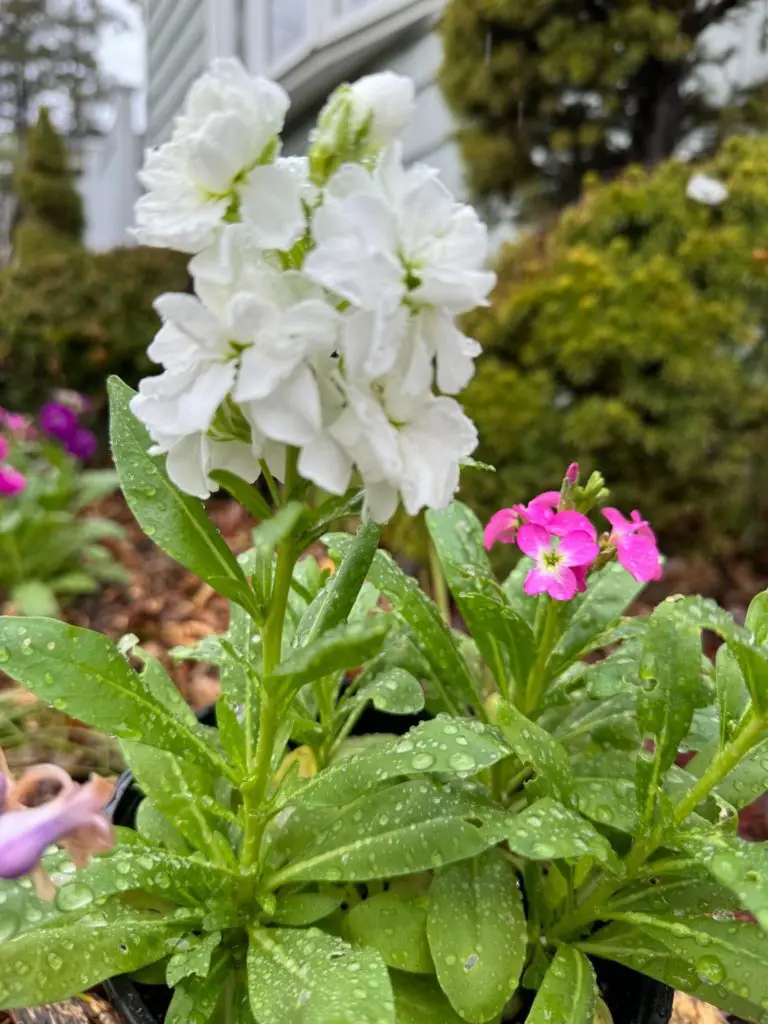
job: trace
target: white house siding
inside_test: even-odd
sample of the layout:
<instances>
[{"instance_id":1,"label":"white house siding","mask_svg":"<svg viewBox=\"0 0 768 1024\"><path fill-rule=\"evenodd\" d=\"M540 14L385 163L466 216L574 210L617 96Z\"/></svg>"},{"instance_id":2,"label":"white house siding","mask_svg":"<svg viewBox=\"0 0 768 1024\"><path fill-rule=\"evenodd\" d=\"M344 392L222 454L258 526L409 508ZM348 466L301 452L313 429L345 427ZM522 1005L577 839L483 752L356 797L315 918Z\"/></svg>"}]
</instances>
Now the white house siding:
<instances>
[{"instance_id":1,"label":"white house siding","mask_svg":"<svg viewBox=\"0 0 768 1024\"><path fill-rule=\"evenodd\" d=\"M148 78L147 115L147 144L153 146L165 140L169 133L173 119L179 111L189 87L205 68L209 54L209 28L206 0L150 0L147 4Z\"/></svg>"}]
</instances>

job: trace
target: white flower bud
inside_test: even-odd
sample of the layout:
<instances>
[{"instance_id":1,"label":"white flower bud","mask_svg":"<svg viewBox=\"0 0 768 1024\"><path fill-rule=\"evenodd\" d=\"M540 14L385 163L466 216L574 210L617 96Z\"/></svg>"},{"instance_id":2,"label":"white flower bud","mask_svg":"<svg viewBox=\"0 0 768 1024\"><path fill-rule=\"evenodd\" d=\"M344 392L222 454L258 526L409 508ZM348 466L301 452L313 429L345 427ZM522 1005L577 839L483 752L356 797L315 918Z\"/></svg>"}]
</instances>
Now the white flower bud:
<instances>
[{"instance_id":1,"label":"white flower bud","mask_svg":"<svg viewBox=\"0 0 768 1024\"><path fill-rule=\"evenodd\" d=\"M368 142L371 147L384 148L402 132L412 116L415 108L415 90L413 80L390 71L366 76L354 83L350 89L353 119L356 128L361 128L368 123Z\"/></svg>"}]
</instances>

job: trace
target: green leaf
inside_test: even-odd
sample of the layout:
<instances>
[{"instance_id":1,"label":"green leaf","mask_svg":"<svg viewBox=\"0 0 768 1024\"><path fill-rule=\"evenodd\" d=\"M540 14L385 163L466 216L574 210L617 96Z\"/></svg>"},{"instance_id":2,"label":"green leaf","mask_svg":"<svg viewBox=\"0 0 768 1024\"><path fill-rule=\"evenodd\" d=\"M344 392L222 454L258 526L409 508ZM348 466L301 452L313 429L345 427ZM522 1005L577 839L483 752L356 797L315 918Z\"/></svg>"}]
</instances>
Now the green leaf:
<instances>
[{"instance_id":1,"label":"green leaf","mask_svg":"<svg viewBox=\"0 0 768 1024\"><path fill-rule=\"evenodd\" d=\"M386 892L373 896L359 903L350 910L344 921L344 937L354 945L377 950L387 966L415 974L434 974L434 967L427 938L427 912L425 901L415 900L393 892Z\"/></svg>"},{"instance_id":2,"label":"green leaf","mask_svg":"<svg viewBox=\"0 0 768 1024\"><path fill-rule=\"evenodd\" d=\"M398 1024L462 1024L463 1019L455 1013L439 987L433 980L411 974L392 972L391 981L394 994Z\"/></svg>"},{"instance_id":3,"label":"green leaf","mask_svg":"<svg viewBox=\"0 0 768 1024\"><path fill-rule=\"evenodd\" d=\"M346 621L364 584L378 546L381 530L376 524L368 523L360 526L339 567L307 609L298 625L295 640L296 647L304 646L322 634Z\"/></svg>"},{"instance_id":4,"label":"green leaf","mask_svg":"<svg viewBox=\"0 0 768 1024\"><path fill-rule=\"evenodd\" d=\"M338 909L344 899L344 890L337 895L326 893L291 893L280 895L277 908L271 918L279 925L294 927L305 927L327 917Z\"/></svg>"},{"instance_id":5,"label":"green leaf","mask_svg":"<svg viewBox=\"0 0 768 1024\"><path fill-rule=\"evenodd\" d=\"M544 791L562 801L568 801L574 785L569 756L562 745L540 726L528 718L512 704L500 700L497 708L496 719L506 741L522 762L533 767Z\"/></svg>"},{"instance_id":6,"label":"green leaf","mask_svg":"<svg viewBox=\"0 0 768 1024\"><path fill-rule=\"evenodd\" d=\"M216 721L219 738L223 749L233 767L242 775L246 774L245 754L246 748L245 733L239 720L236 708L233 704L230 697L224 694L216 701Z\"/></svg>"},{"instance_id":7,"label":"green leaf","mask_svg":"<svg viewBox=\"0 0 768 1024\"><path fill-rule=\"evenodd\" d=\"M761 1003L761 991L751 998L749 988L743 985L737 994L729 991L721 984L713 985L696 971L696 962L688 962L675 954L668 944L630 924L617 922L597 932L589 941L578 943L579 947L590 954L615 961L671 987L685 992L705 1002L758 1024L767 1024L768 1015Z\"/></svg>"},{"instance_id":8,"label":"green leaf","mask_svg":"<svg viewBox=\"0 0 768 1024\"><path fill-rule=\"evenodd\" d=\"M675 844L689 856L696 859L705 870L722 886L734 894L743 908L752 913L764 930L768 931L768 851L763 844L748 842L737 837L714 833L704 834L687 832Z\"/></svg>"},{"instance_id":9,"label":"green leaf","mask_svg":"<svg viewBox=\"0 0 768 1024\"><path fill-rule=\"evenodd\" d=\"M474 681L466 663L460 653L450 630L443 621L438 609L422 590L417 581L409 577L399 569L390 556L380 550L375 553L369 576L372 582L390 601L397 616L413 629L412 640L429 665L443 693L447 696L450 706L458 707L456 702L472 707L479 707L479 700ZM330 549L347 553L351 544L351 537L336 534L326 539Z\"/></svg>"},{"instance_id":10,"label":"green leaf","mask_svg":"<svg viewBox=\"0 0 768 1024\"><path fill-rule=\"evenodd\" d=\"M463 799L462 795L441 790L425 781L412 780L367 794L342 809L341 813L307 844L299 854L277 872L268 882L269 889L295 881L361 881L415 873L478 854L494 843L495 836L483 831L479 810L473 801Z\"/></svg>"},{"instance_id":11,"label":"green leaf","mask_svg":"<svg viewBox=\"0 0 768 1024\"><path fill-rule=\"evenodd\" d=\"M561 946L549 967L541 987L537 993L527 1019L527 1024L548 1024L555 1021L559 1024L593 1024L598 996L598 990L594 969L585 955L578 950L568 946Z\"/></svg>"},{"instance_id":12,"label":"green leaf","mask_svg":"<svg viewBox=\"0 0 768 1024\"><path fill-rule=\"evenodd\" d=\"M622 867L608 840L597 831L591 823L577 813L549 798L541 798L520 814L509 817L505 835L512 851L531 860L574 859L589 856L596 858L610 873L621 874Z\"/></svg>"},{"instance_id":13,"label":"green leaf","mask_svg":"<svg viewBox=\"0 0 768 1024\"><path fill-rule=\"evenodd\" d=\"M179 984L183 979L195 976L202 978L206 978L210 972L212 956L221 942L221 932L213 932L203 936L191 935L183 939L177 946L177 950L168 962L166 972L167 983L172 988Z\"/></svg>"},{"instance_id":14,"label":"green leaf","mask_svg":"<svg viewBox=\"0 0 768 1024\"><path fill-rule=\"evenodd\" d=\"M234 556L207 516L201 502L180 492L167 478L162 458L154 458L147 453L152 443L144 427L132 414L129 403L135 392L116 377L110 377L108 384L110 403L110 433L113 456L127 503L147 536L168 554L221 594L249 606L253 604L253 597L242 570Z\"/></svg>"},{"instance_id":15,"label":"green leaf","mask_svg":"<svg viewBox=\"0 0 768 1024\"><path fill-rule=\"evenodd\" d=\"M291 536L307 513L306 507L301 502L289 502L253 530L253 543L256 556L263 558L271 556L282 541Z\"/></svg>"},{"instance_id":16,"label":"green leaf","mask_svg":"<svg viewBox=\"0 0 768 1024\"><path fill-rule=\"evenodd\" d=\"M768 790L768 739L762 741L747 754L725 777L717 786L714 793L734 808L741 809L750 805ZM701 750L686 766L686 770L696 778L700 778L711 764L718 752L718 743L712 743Z\"/></svg>"},{"instance_id":17,"label":"green leaf","mask_svg":"<svg viewBox=\"0 0 768 1024\"><path fill-rule=\"evenodd\" d=\"M158 811L171 822L194 847L213 857L221 844L215 835L215 831L225 831L230 819L217 799L211 776L197 766L157 749L139 743L123 741L122 746L126 759L132 770L136 781Z\"/></svg>"},{"instance_id":18,"label":"green leaf","mask_svg":"<svg viewBox=\"0 0 768 1024\"><path fill-rule=\"evenodd\" d=\"M89 470L80 472L78 482L78 492L71 510L79 511L87 506L113 493L118 489L119 481L117 474L112 469L107 470Z\"/></svg>"},{"instance_id":19,"label":"green leaf","mask_svg":"<svg viewBox=\"0 0 768 1024\"><path fill-rule=\"evenodd\" d=\"M647 826L652 822L663 775L672 765L690 728L700 688L701 668L701 643L699 627L677 613L675 602L665 602L654 611L649 621L644 648L644 672L649 671L655 680L654 688L641 690L637 702L638 724L644 739L654 741L654 752L642 750L637 762L636 779L637 804L641 822Z\"/></svg>"},{"instance_id":20,"label":"green leaf","mask_svg":"<svg viewBox=\"0 0 768 1024\"><path fill-rule=\"evenodd\" d=\"M51 589L57 594L68 596L76 596L93 593L99 590L99 581L85 571L72 571L56 577L51 581Z\"/></svg>"},{"instance_id":21,"label":"green leaf","mask_svg":"<svg viewBox=\"0 0 768 1024\"><path fill-rule=\"evenodd\" d=\"M209 476L223 488L257 521L270 519L274 512L254 484L250 484L241 478L226 470L215 470Z\"/></svg>"},{"instance_id":22,"label":"green leaf","mask_svg":"<svg viewBox=\"0 0 768 1024\"><path fill-rule=\"evenodd\" d=\"M168 954L185 930L184 920L155 914L124 911L115 915L98 911L84 916L78 914L72 919L64 918L58 923L47 922L46 927L7 939L0 946L0 1010L57 1002L74 996L113 976L135 971L159 960Z\"/></svg>"},{"instance_id":23,"label":"green leaf","mask_svg":"<svg viewBox=\"0 0 768 1024\"><path fill-rule=\"evenodd\" d=\"M239 878L216 864L138 844L127 846L119 845L111 853L96 857L72 879L59 887L55 902L61 911L80 909L116 894L126 892L143 892L153 894L188 907L198 907L213 896L222 900L235 893Z\"/></svg>"},{"instance_id":24,"label":"green leaf","mask_svg":"<svg viewBox=\"0 0 768 1024\"><path fill-rule=\"evenodd\" d=\"M423 710L425 703L424 692L418 680L405 669L394 667L373 676L358 692L356 700L363 704L370 699L376 709L387 713L404 715L417 713Z\"/></svg>"},{"instance_id":25,"label":"green leaf","mask_svg":"<svg viewBox=\"0 0 768 1024\"><path fill-rule=\"evenodd\" d=\"M379 785L390 779L431 773L473 775L508 756L510 751L497 730L473 720L440 716L413 728L402 738L362 751L347 759L335 763L316 775L299 794L297 801L310 806L339 806L349 802L375 785Z\"/></svg>"},{"instance_id":26,"label":"green leaf","mask_svg":"<svg viewBox=\"0 0 768 1024\"><path fill-rule=\"evenodd\" d=\"M180 832L156 808L149 799L143 799L139 805L136 814L136 831L142 838L147 840L150 844L164 848L168 851L186 856L191 852L191 848Z\"/></svg>"},{"instance_id":27,"label":"green leaf","mask_svg":"<svg viewBox=\"0 0 768 1024\"><path fill-rule=\"evenodd\" d=\"M169 676L162 664L158 659L138 646L131 652L144 663L140 676L146 688L182 726L194 733L200 729L194 713Z\"/></svg>"},{"instance_id":28,"label":"green leaf","mask_svg":"<svg viewBox=\"0 0 768 1024\"><path fill-rule=\"evenodd\" d=\"M758 926L750 922L729 920L721 921L697 914L685 918L660 916L627 912L622 920L638 929L641 933L665 945L674 957L688 964L704 983L738 995L754 1003L761 1002L764 997L766 972L768 968L768 935Z\"/></svg>"},{"instance_id":29,"label":"green leaf","mask_svg":"<svg viewBox=\"0 0 768 1024\"><path fill-rule=\"evenodd\" d=\"M516 990L526 957L527 927L516 871L501 850L494 849L470 860L443 868L437 872L430 888L427 934L440 985L457 1013L472 1024L480 1024L500 1014Z\"/></svg>"},{"instance_id":30,"label":"green leaf","mask_svg":"<svg viewBox=\"0 0 768 1024\"><path fill-rule=\"evenodd\" d=\"M705 912L712 913L724 919L739 912L742 908L730 892L707 877L702 867L698 870L681 858L680 873L650 878L630 884L617 892L601 912L608 920L616 912L622 913L628 911L664 916L670 914L682 916Z\"/></svg>"},{"instance_id":31,"label":"green leaf","mask_svg":"<svg viewBox=\"0 0 768 1024\"><path fill-rule=\"evenodd\" d=\"M751 632L758 644L765 644L768 640L768 589L756 595L750 603L745 620L746 629Z\"/></svg>"},{"instance_id":32,"label":"green leaf","mask_svg":"<svg viewBox=\"0 0 768 1024\"><path fill-rule=\"evenodd\" d=\"M532 628L535 622L538 605L538 597L525 595L524 586L526 577L535 563L523 555L502 585L502 590L513 608L522 619Z\"/></svg>"},{"instance_id":33,"label":"green leaf","mask_svg":"<svg viewBox=\"0 0 768 1024\"><path fill-rule=\"evenodd\" d=\"M250 929L248 955L248 986L253 1015L260 1021L304 1021L314 1024L395 1024L394 999L386 968L378 955L371 950L355 950L346 943L316 929L301 930L256 928Z\"/></svg>"},{"instance_id":34,"label":"green leaf","mask_svg":"<svg viewBox=\"0 0 768 1024\"><path fill-rule=\"evenodd\" d=\"M210 970L206 977L202 977L193 975L180 979L176 985L172 1000L164 1019L164 1024L205 1024L212 1016L221 999L231 999L230 994L225 987L228 976L232 969L229 950L216 950L213 955ZM234 1008L228 1005L228 1013Z\"/></svg>"},{"instance_id":35,"label":"green leaf","mask_svg":"<svg viewBox=\"0 0 768 1024\"><path fill-rule=\"evenodd\" d=\"M0 668L46 702L76 718L125 740L141 739L142 743L175 753L208 768L225 769L224 763L206 741L203 727L193 720L187 725L179 721L178 692L167 690L161 703L159 682L155 676L150 685L132 669L106 636L50 619L24 619L0 617Z\"/></svg>"},{"instance_id":36,"label":"green leaf","mask_svg":"<svg viewBox=\"0 0 768 1024\"><path fill-rule=\"evenodd\" d=\"M488 667L505 692L513 692L515 686L522 688L531 671L535 660L536 646L533 631L527 623L511 606L502 604L498 597L480 593L465 593L458 604L463 617Z\"/></svg>"},{"instance_id":37,"label":"green leaf","mask_svg":"<svg viewBox=\"0 0 768 1024\"><path fill-rule=\"evenodd\" d=\"M589 590L573 602L574 611L566 630L558 642L548 664L548 673L553 676L560 673L570 664L592 647L595 640L602 632L614 624L646 585L639 583L617 563L610 563L590 578Z\"/></svg>"},{"instance_id":38,"label":"green leaf","mask_svg":"<svg viewBox=\"0 0 768 1024\"><path fill-rule=\"evenodd\" d=\"M14 587L10 593L10 599L16 606L20 615L25 616L42 616L55 618L61 612L52 587L47 584L37 580L30 580Z\"/></svg>"},{"instance_id":39,"label":"green leaf","mask_svg":"<svg viewBox=\"0 0 768 1024\"><path fill-rule=\"evenodd\" d=\"M305 684L332 674L360 666L379 652L393 623L393 619L385 614L368 619L340 625L324 633L308 645L292 651L274 671L266 684L268 689L277 685L282 693L295 692Z\"/></svg>"},{"instance_id":40,"label":"green leaf","mask_svg":"<svg viewBox=\"0 0 768 1024\"><path fill-rule=\"evenodd\" d=\"M719 734L719 749L723 749L730 739L746 707L749 697L745 680L733 651L727 645L723 645L717 650L716 661L716 682L720 729Z\"/></svg>"}]
</instances>

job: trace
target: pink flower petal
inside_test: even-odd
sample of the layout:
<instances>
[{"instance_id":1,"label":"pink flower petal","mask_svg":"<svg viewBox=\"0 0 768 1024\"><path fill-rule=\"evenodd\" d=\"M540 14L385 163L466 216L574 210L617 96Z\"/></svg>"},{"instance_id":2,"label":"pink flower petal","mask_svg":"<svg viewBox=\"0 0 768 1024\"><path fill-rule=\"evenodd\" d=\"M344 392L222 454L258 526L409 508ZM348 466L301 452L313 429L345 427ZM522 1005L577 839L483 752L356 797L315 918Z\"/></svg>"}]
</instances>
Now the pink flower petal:
<instances>
[{"instance_id":1,"label":"pink flower petal","mask_svg":"<svg viewBox=\"0 0 768 1024\"><path fill-rule=\"evenodd\" d=\"M522 552L537 561L543 553L551 550L551 541L549 533L541 525L527 524L520 528L518 533L517 542Z\"/></svg>"},{"instance_id":2,"label":"pink flower petal","mask_svg":"<svg viewBox=\"0 0 768 1024\"><path fill-rule=\"evenodd\" d=\"M584 515L575 511L565 511L557 512L548 525L549 531L556 536L563 537L572 532L582 532L596 540L597 532L590 520Z\"/></svg>"},{"instance_id":3,"label":"pink flower petal","mask_svg":"<svg viewBox=\"0 0 768 1024\"><path fill-rule=\"evenodd\" d=\"M560 542L557 553L562 556L564 565L569 567L590 565L599 554L599 548L595 540L587 533L577 531L566 535Z\"/></svg>"},{"instance_id":4,"label":"pink flower petal","mask_svg":"<svg viewBox=\"0 0 768 1024\"><path fill-rule=\"evenodd\" d=\"M572 599L575 595L578 589L578 580L572 569L561 566L553 573L549 575L549 584L547 588L547 592L554 600L561 601L567 601Z\"/></svg>"},{"instance_id":5,"label":"pink flower petal","mask_svg":"<svg viewBox=\"0 0 768 1024\"><path fill-rule=\"evenodd\" d=\"M624 516L620 511L614 508L608 507L602 510L602 513L609 522L613 528L614 532L618 535L632 531L632 524Z\"/></svg>"},{"instance_id":6,"label":"pink flower petal","mask_svg":"<svg viewBox=\"0 0 768 1024\"><path fill-rule=\"evenodd\" d=\"M548 592L552 575L534 566L527 575L524 585L524 591L526 595L532 596Z\"/></svg>"},{"instance_id":7,"label":"pink flower petal","mask_svg":"<svg viewBox=\"0 0 768 1024\"><path fill-rule=\"evenodd\" d=\"M578 592L583 593L587 591L587 582L588 566L576 566L570 570L573 574L576 581Z\"/></svg>"},{"instance_id":8,"label":"pink flower petal","mask_svg":"<svg viewBox=\"0 0 768 1024\"><path fill-rule=\"evenodd\" d=\"M662 575L662 570L659 553L654 540L645 536L635 536L620 537L617 542L618 558L622 566L639 582L647 582L660 579Z\"/></svg>"},{"instance_id":9,"label":"pink flower petal","mask_svg":"<svg viewBox=\"0 0 768 1024\"><path fill-rule=\"evenodd\" d=\"M519 521L514 508L510 509L502 509L493 515L486 526L484 532L484 548L488 551L497 543L514 543L517 525Z\"/></svg>"},{"instance_id":10,"label":"pink flower petal","mask_svg":"<svg viewBox=\"0 0 768 1024\"><path fill-rule=\"evenodd\" d=\"M531 500L528 506L535 505L542 505L553 508L556 508L560 500L560 492L556 491L550 491L548 492L544 492Z\"/></svg>"}]
</instances>

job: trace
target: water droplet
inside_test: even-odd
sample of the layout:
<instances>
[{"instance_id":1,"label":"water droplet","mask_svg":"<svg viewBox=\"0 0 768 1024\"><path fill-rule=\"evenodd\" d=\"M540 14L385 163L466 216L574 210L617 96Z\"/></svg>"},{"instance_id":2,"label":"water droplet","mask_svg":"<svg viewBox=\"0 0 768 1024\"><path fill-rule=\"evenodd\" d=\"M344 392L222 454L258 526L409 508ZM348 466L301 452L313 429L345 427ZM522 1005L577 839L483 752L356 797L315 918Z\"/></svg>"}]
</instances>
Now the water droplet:
<instances>
[{"instance_id":1,"label":"water droplet","mask_svg":"<svg viewBox=\"0 0 768 1024\"><path fill-rule=\"evenodd\" d=\"M63 965L63 961L62 958L52 951L47 957L47 962L49 966L52 970L57 971L61 969Z\"/></svg>"},{"instance_id":2,"label":"water droplet","mask_svg":"<svg viewBox=\"0 0 768 1024\"><path fill-rule=\"evenodd\" d=\"M470 771L476 767L476 762L473 756L468 753L460 751L456 751L449 758L448 762L450 767L458 771Z\"/></svg>"},{"instance_id":3,"label":"water droplet","mask_svg":"<svg viewBox=\"0 0 768 1024\"><path fill-rule=\"evenodd\" d=\"M725 976L725 970L723 964L716 956L710 955L706 955L697 960L695 967L697 973L701 976L703 980L713 984L717 984L722 981Z\"/></svg>"},{"instance_id":4,"label":"water droplet","mask_svg":"<svg viewBox=\"0 0 768 1024\"><path fill-rule=\"evenodd\" d=\"M435 764L435 757L431 754L424 752L415 755L412 760L412 766L416 771L427 770Z\"/></svg>"},{"instance_id":5,"label":"water droplet","mask_svg":"<svg viewBox=\"0 0 768 1024\"><path fill-rule=\"evenodd\" d=\"M59 909L65 912L80 909L89 905L93 900L94 896L91 889L79 883L75 882L65 886L59 890L56 899L56 904Z\"/></svg>"},{"instance_id":6,"label":"water droplet","mask_svg":"<svg viewBox=\"0 0 768 1024\"><path fill-rule=\"evenodd\" d=\"M477 964L479 960L479 956L475 953L470 956L467 960L464 965L464 970L469 971L473 969Z\"/></svg>"},{"instance_id":7,"label":"water droplet","mask_svg":"<svg viewBox=\"0 0 768 1024\"><path fill-rule=\"evenodd\" d=\"M545 859L553 857L555 853L555 848L550 844L544 841L536 840L533 844L531 850L534 857Z\"/></svg>"}]
</instances>

